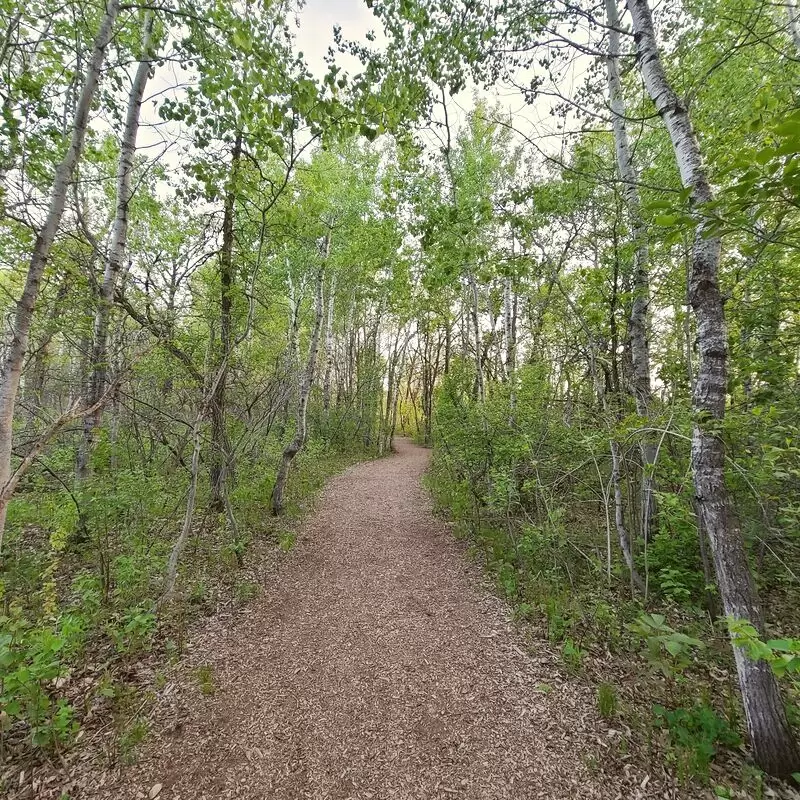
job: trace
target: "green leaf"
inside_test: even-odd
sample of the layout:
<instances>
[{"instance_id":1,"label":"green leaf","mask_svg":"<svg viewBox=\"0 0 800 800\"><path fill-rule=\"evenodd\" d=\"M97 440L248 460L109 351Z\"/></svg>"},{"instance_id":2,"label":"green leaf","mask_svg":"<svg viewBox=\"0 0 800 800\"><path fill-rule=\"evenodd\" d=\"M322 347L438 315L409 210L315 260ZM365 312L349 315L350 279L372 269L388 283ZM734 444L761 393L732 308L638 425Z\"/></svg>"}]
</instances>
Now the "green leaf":
<instances>
[{"instance_id":1,"label":"green leaf","mask_svg":"<svg viewBox=\"0 0 800 800\"><path fill-rule=\"evenodd\" d=\"M654 224L663 227L670 227L675 225L679 218L675 215L657 215L654 220Z\"/></svg>"}]
</instances>

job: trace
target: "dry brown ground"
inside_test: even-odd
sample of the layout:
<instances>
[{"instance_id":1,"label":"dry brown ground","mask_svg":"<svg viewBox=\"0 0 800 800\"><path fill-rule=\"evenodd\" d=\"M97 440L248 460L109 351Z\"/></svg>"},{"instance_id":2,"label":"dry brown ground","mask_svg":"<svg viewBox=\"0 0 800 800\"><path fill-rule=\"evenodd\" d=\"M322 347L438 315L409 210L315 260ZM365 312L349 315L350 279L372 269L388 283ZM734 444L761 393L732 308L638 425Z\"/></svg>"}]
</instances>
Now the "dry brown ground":
<instances>
[{"instance_id":1,"label":"dry brown ground","mask_svg":"<svg viewBox=\"0 0 800 800\"><path fill-rule=\"evenodd\" d=\"M483 586L480 575L446 525L432 516L429 500L419 484L429 453L401 439L395 456L354 466L329 484L297 548L265 595L236 617L215 618L193 637L190 651L179 671L183 676L162 689L152 731L135 766L99 771L75 797L119 799L156 796L165 800L203 800L212 798L374 800L430 798L496 799L673 797L675 791L647 774L619 747L620 734L596 718L594 690L564 676L558 657L542 641L531 642L510 623L506 607Z\"/></svg>"}]
</instances>

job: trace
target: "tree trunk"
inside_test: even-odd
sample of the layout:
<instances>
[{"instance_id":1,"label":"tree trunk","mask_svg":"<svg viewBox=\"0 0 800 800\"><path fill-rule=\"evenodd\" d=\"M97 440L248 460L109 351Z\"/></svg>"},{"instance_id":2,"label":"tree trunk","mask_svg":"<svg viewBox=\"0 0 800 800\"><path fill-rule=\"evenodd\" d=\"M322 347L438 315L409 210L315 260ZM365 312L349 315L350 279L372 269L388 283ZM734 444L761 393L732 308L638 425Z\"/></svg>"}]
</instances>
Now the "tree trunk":
<instances>
[{"instance_id":1,"label":"tree trunk","mask_svg":"<svg viewBox=\"0 0 800 800\"><path fill-rule=\"evenodd\" d=\"M513 416L516 405L516 330L517 296L514 286L513 278L507 276L504 280L504 335L506 344L505 353L504 373L509 386L509 405L512 415L509 423L514 424Z\"/></svg>"},{"instance_id":2,"label":"tree trunk","mask_svg":"<svg viewBox=\"0 0 800 800\"><path fill-rule=\"evenodd\" d=\"M485 399L485 385L484 381L480 323L479 320L479 292L477 282L471 270L468 276L468 281L471 294L471 300L470 313L472 321L474 337L476 373L476 393L478 402L482 404Z\"/></svg>"},{"instance_id":3,"label":"tree trunk","mask_svg":"<svg viewBox=\"0 0 800 800\"><path fill-rule=\"evenodd\" d=\"M632 591L634 587L644 594L645 590L645 585L637 571L634 562L631 541L625 522L625 516L621 480L621 455L619 445L612 437L610 441L610 448L612 459L612 473L611 478L614 492L615 506L615 522L621 551L629 571Z\"/></svg>"},{"instance_id":4,"label":"tree trunk","mask_svg":"<svg viewBox=\"0 0 800 800\"><path fill-rule=\"evenodd\" d=\"M632 366L631 386L638 416L649 420L652 392L651 388L649 344L648 340L650 291L648 268L649 256L645 227L641 215L641 204L638 189L638 175L634 165L625 122L625 110L619 66L620 43L619 22L616 0L605 0L609 31L609 53L607 61L609 96L617 165L630 223L635 252L632 274L633 298L628 328L628 335ZM653 472L657 449L650 435L645 435L640 442L642 469L640 520L643 538L649 539L651 526L656 514Z\"/></svg>"},{"instance_id":5,"label":"tree trunk","mask_svg":"<svg viewBox=\"0 0 800 800\"><path fill-rule=\"evenodd\" d=\"M0 377L0 487L5 486L11 475L11 467L14 411L20 382L21 372L40 284L65 207L68 188L72 181L76 165L83 151L92 103L98 87L106 50L110 41L120 5L119 0L109 0L94 42L82 89L77 102L69 146L55 173L47 216L44 225L38 234L29 265L22 295L16 305L11 340L7 349ZM7 506L6 502L0 502L0 549L1 553Z\"/></svg>"},{"instance_id":6,"label":"tree trunk","mask_svg":"<svg viewBox=\"0 0 800 800\"><path fill-rule=\"evenodd\" d=\"M323 384L323 408L327 416L330 409L331 395L331 384L333 365L334 341L333 329L335 296L336 290L336 276L332 275L330 280L328 301L327 304L327 316L325 326L325 366Z\"/></svg>"},{"instance_id":7,"label":"tree trunk","mask_svg":"<svg viewBox=\"0 0 800 800\"><path fill-rule=\"evenodd\" d=\"M71 282L69 276L65 276L60 284L41 339L30 357L30 378L26 378L24 393L24 398L28 419L31 424L35 421L38 412L46 406L46 388L50 348L53 339L58 329L58 323L64 312L65 302L71 287Z\"/></svg>"},{"instance_id":8,"label":"tree trunk","mask_svg":"<svg viewBox=\"0 0 800 800\"><path fill-rule=\"evenodd\" d=\"M94 318L90 372L85 401L87 407L95 405L105 390L108 370L108 334L110 317L118 278L122 270L126 250L129 206L132 197L131 184L141 107L150 69L149 59L154 19L153 11L147 10L144 17L142 37L141 56L128 98L126 117L121 142L117 176L116 209L108 254ZM102 410L84 418L82 443L79 449L76 470L76 479L81 482L88 477L95 430L101 422Z\"/></svg>"},{"instance_id":9,"label":"tree trunk","mask_svg":"<svg viewBox=\"0 0 800 800\"><path fill-rule=\"evenodd\" d=\"M206 403L204 399L196 417L192 428L193 448L191 463L189 489L182 527L178 537L174 544L169 558L162 593L157 605L162 606L171 600L176 582L179 559L191 532L196 501L200 462L202 421L206 410Z\"/></svg>"},{"instance_id":10,"label":"tree trunk","mask_svg":"<svg viewBox=\"0 0 800 800\"><path fill-rule=\"evenodd\" d=\"M212 429L210 462L211 510L221 512L226 506L226 490L230 469L230 449L225 422L226 412L226 397L228 366L233 342L232 327L233 290L235 282L233 262L234 222L236 195L236 180L242 152L242 133L237 133L232 152L230 183L225 200L223 216L222 239L219 261L220 291L220 344L218 362L221 374L210 402Z\"/></svg>"},{"instance_id":11,"label":"tree trunk","mask_svg":"<svg viewBox=\"0 0 800 800\"><path fill-rule=\"evenodd\" d=\"M795 0L786 0L786 9L788 17L789 32L798 55L800 55L800 11Z\"/></svg>"},{"instance_id":12,"label":"tree trunk","mask_svg":"<svg viewBox=\"0 0 800 800\"><path fill-rule=\"evenodd\" d=\"M693 391L694 425L692 439L692 464L698 513L709 538L722 601L727 616L748 621L763 634L763 621L740 529L733 513L724 477L725 455L724 444L718 433L725 412L727 353L727 335L718 277L721 243L719 237L708 235L701 217L696 230L689 284L689 298L697 320L699 363ZM692 189L692 201L697 206L710 202L713 196L697 139L686 108L669 83L661 61L655 37L651 12L647 0L627 0L634 27L638 64L648 92L667 127L684 187ZM800 758L788 721L775 676L766 662L751 660L743 649L733 645L746 720L756 762L767 773L781 777L788 776L800 766Z\"/></svg>"},{"instance_id":13,"label":"tree trunk","mask_svg":"<svg viewBox=\"0 0 800 800\"><path fill-rule=\"evenodd\" d=\"M330 251L330 232L326 238L324 260L317 273L315 296L315 316L311 339L307 364L300 388L296 416L296 430L293 438L285 448L282 454L271 498L271 506L273 514L278 515L283 509L285 487L293 459L303 449L307 436L307 407L316 369L319 347L319 343L324 314L323 289L325 264Z\"/></svg>"}]
</instances>

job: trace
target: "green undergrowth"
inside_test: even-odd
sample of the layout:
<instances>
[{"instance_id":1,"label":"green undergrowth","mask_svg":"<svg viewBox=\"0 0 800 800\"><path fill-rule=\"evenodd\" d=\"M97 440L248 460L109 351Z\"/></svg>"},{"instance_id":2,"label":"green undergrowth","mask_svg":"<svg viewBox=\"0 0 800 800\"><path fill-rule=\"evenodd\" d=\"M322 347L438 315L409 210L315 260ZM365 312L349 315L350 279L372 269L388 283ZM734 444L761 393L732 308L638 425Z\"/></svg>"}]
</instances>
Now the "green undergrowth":
<instances>
[{"instance_id":1,"label":"green undergrowth","mask_svg":"<svg viewBox=\"0 0 800 800\"><path fill-rule=\"evenodd\" d=\"M474 380L468 365L457 362L437 392L434 422L434 454L426 481L438 511L453 521L456 535L465 540L517 617L537 630L561 656L565 672L595 686L597 713L610 724L630 731L642 758L670 764L678 781L718 787L757 782L760 773L741 759L744 724L729 639L728 622L719 616L716 589L705 580L691 500L688 450L682 438L664 445L657 478L658 514L647 548L637 541L636 566L647 583L647 594L632 590L627 569L619 554L609 493L608 432L598 431L595 419L583 418L578 407L567 420L562 407L550 405L551 388L538 366L523 367L513 405L506 386L491 384L483 405L474 400ZM732 632L753 657L769 661L785 686L791 719L798 720L800 641L775 629L764 643L748 625L738 625ZM794 588L781 581L781 565L752 544L758 583L771 587L767 609L782 618L795 597ZM625 752L634 742L625 735L616 741ZM746 528L758 530L753 517L747 517ZM718 780L724 765L729 783ZM796 612L784 615L796 627ZM627 519L628 528L635 532L635 520ZM741 506L750 508L742 491Z\"/></svg>"},{"instance_id":2,"label":"green undergrowth","mask_svg":"<svg viewBox=\"0 0 800 800\"><path fill-rule=\"evenodd\" d=\"M370 454L356 446L342 452L313 437L293 464L287 492L285 513L277 519L269 513L269 498L281 443L271 436L253 459L240 459L231 498L236 524L234 531L224 515L209 514L207 476L203 476L193 530L182 555L175 601L156 611L168 557L183 518L187 477L184 469L164 469L146 473L125 470L118 462L113 470L97 469L97 477L79 492L53 489L42 476L29 482L10 505L8 544L0 581L0 758L58 752L74 744L82 727L114 722L122 760L132 760L137 744L147 735L147 721L140 711L155 688L138 678L137 665L146 661L158 680L164 666L179 658L190 624L221 606L240 605L256 597L270 579L276 561L294 546L299 524L328 478ZM56 453L52 458L70 458L70 453Z\"/></svg>"}]
</instances>

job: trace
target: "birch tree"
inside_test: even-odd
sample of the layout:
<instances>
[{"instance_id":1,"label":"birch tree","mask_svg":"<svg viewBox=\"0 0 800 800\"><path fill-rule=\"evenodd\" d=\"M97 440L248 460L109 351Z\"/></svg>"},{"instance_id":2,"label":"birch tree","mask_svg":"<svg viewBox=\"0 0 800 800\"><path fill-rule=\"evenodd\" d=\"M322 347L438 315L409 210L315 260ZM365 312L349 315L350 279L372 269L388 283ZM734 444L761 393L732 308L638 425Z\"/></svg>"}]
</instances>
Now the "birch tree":
<instances>
[{"instance_id":1,"label":"birch tree","mask_svg":"<svg viewBox=\"0 0 800 800\"><path fill-rule=\"evenodd\" d=\"M87 65L83 84L76 105L68 147L56 170L45 220L38 233L29 264L22 294L16 304L10 339L0 374L0 485L5 487L11 476L14 414L21 374L34 312L44 271L65 209L69 187L73 179L75 168L83 152L92 105L99 85L103 65L120 7L118 0L109 0L102 15ZM0 552L8 502L0 501Z\"/></svg>"},{"instance_id":2,"label":"birch tree","mask_svg":"<svg viewBox=\"0 0 800 800\"><path fill-rule=\"evenodd\" d=\"M293 437L283 450L271 496L271 506L273 514L277 515L283 510L285 489L292 461L305 445L307 437L307 424L308 404L316 372L324 313L324 304L323 291L326 262L330 254L331 238L330 230L324 237L321 249L321 263L316 272L314 300L314 318L306 364L301 378L298 395L295 422L296 427Z\"/></svg>"},{"instance_id":3,"label":"birch tree","mask_svg":"<svg viewBox=\"0 0 800 800\"><path fill-rule=\"evenodd\" d=\"M142 26L141 56L129 92L121 139L116 182L116 206L114 220L94 317L92 351L90 357L90 371L85 400L87 406L94 406L105 391L108 369L108 340L109 326L118 280L123 268L126 250L130 203L133 195L131 184L142 103L151 67L152 34L155 17L151 10L146 10ZM102 411L98 411L84 418L82 443L79 452L75 478L82 480L88 477L94 433L101 421Z\"/></svg>"},{"instance_id":4,"label":"birch tree","mask_svg":"<svg viewBox=\"0 0 800 800\"><path fill-rule=\"evenodd\" d=\"M651 10L647 0L626 0L632 20L638 65L646 88L667 129L683 185L689 190L697 221L689 280L689 299L696 318L699 362L693 393L692 465L699 521L710 542L722 603L729 618L748 621L763 633L762 616L743 541L725 483L725 448L720 428L725 415L728 348L723 299L719 284L721 240L704 219L704 208L715 198L688 110L669 82L657 43ZM734 653L749 735L757 764L769 774L787 776L798 768L800 760L774 674L767 662L752 660L741 646L734 644Z\"/></svg>"},{"instance_id":5,"label":"birch tree","mask_svg":"<svg viewBox=\"0 0 800 800\"><path fill-rule=\"evenodd\" d=\"M634 246L634 263L631 271L633 292L628 332L632 366L631 387L638 415L645 419L649 418L652 398L650 353L648 344L650 290L648 268L649 253L638 188L639 178L632 156L625 119L626 112L620 76L620 29L616 0L605 0L609 35L609 51L607 61L608 89L617 166L630 222L631 236ZM639 446L642 458L641 511L640 515L642 536L648 540L651 525L655 518L654 485L653 473L657 448L649 436L645 436Z\"/></svg>"}]
</instances>

